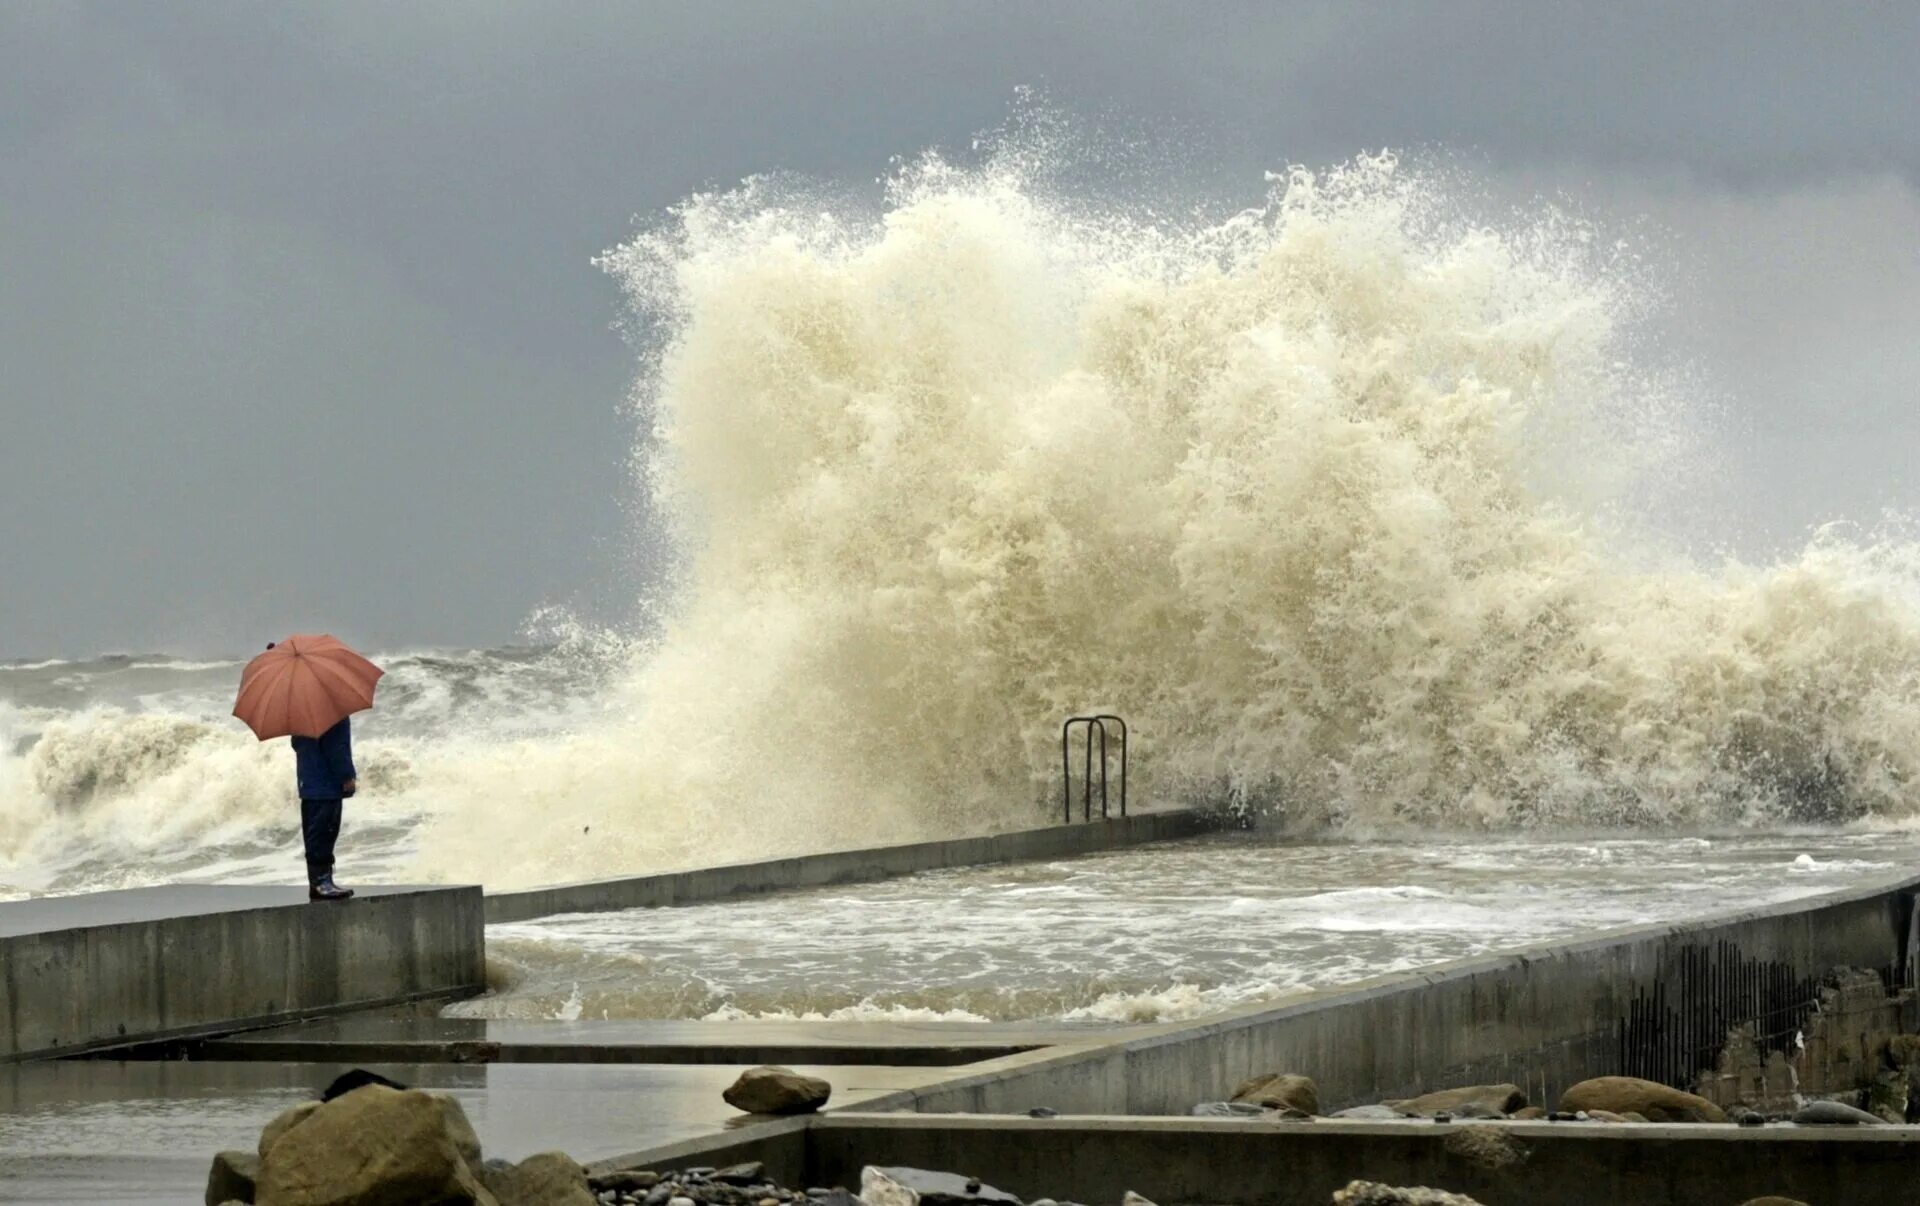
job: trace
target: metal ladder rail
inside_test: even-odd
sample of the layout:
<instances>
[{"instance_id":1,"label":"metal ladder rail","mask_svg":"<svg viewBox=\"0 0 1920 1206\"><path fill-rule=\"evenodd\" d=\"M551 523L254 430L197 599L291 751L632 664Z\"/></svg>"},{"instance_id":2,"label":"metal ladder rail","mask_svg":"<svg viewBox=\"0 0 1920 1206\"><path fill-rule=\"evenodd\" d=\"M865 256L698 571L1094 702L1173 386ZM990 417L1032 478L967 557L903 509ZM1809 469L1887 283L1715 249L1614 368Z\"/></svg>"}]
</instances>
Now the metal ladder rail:
<instances>
[{"instance_id":1,"label":"metal ladder rail","mask_svg":"<svg viewBox=\"0 0 1920 1206\"><path fill-rule=\"evenodd\" d=\"M1091 821L1094 737L1097 730L1100 744L1100 782L1103 819L1110 819L1109 801L1108 744L1109 724L1117 727L1120 757L1120 815L1126 818L1128 803L1128 763L1129 729L1124 719L1112 713L1070 717L1062 724L1061 741L1063 777L1063 820L1069 825L1072 820L1071 740L1075 726L1086 726L1083 778L1083 821Z\"/></svg>"}]
</instances>

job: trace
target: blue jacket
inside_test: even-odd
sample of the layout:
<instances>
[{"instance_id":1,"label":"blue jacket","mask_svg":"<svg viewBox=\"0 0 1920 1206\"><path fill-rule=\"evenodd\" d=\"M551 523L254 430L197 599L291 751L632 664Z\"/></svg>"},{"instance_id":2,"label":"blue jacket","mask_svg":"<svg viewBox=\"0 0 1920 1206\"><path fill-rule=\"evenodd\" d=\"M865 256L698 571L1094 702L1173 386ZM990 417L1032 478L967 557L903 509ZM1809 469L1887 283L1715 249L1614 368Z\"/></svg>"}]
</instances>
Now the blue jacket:
<instances>
[{"instance_id":1,"label":"blue jacket","mask_svg":"<svg viewBox=\"0 0 1920 1206\"><path fill-rule=\"evenodd\" d=\"M299 795L302 800L339 799L345 794L343 788L346 781L357 777L351 754L350 721L344 718L318 738L296 736L291 739L296 758Z\"/></svg>"}]
</instances>

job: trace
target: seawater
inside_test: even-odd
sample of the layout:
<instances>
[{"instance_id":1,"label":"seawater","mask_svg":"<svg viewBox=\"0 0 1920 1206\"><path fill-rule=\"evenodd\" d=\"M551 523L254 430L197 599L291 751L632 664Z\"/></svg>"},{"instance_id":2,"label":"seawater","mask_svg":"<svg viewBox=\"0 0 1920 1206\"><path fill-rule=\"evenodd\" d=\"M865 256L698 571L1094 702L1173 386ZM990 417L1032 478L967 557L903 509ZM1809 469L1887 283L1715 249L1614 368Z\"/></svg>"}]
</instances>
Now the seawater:
<instances>
[{"instance_id":1,"label":"seawater","mask_svg":"<svg viewBox=\"0 0 1920 1206\"><path fill-rule=\"evenodd\" d=\"M1920 547L1896 531L1828 529L1771 562L1682 555L1636 505L1712 458L1684 382L1644 350L1660 323L1659 288L1635 250L1554 209L1482 220L1440 181L1378 155L1322 172L1283 171L1225 216L1168 215L1058 184L1043 140L1012 140L964 166L929 155L899 165L875 205L769 180L688 199L601 259L632 302L638 485L668 527L673 557L635 608L644 636L575 634L537 649L446 653L371 650L394 671L359 730L365 792L350 809L343 874L520 885L1032 824L1049 815L1061 717L1100 709L1133 721L1135 798L1283 810L1296 833L1440 835L1771 828L1812 822L1900 829L1914 817L1920 747ZM212 666L136 658L0 666L0 891L73 891L167 879L296 879L291 772L282 743L258 744L225 715L239 662L278 632L235 637L232 661Z\"/></svg>"},{"instance_id":2,"label":"seawater","mask_svg":"<svg viewBox=\"0 0 1920 1206\"><path fill-rule=\"evenodd\" d=\"M1673 923L1780 903L1863 882L1911 875L1920 864L1920 836L1826 830L1774 834L1543 837L1301 843L1258 833L1227 834L1064 861L955 870L716 905L558 917L488 929L491 993L448 1008L453 1016L544 1018L824 1019L842 1021L1060 1021L1090 1024L1171 1021L1448 961L1621 927Z\"/></svg>"}]
</instances>

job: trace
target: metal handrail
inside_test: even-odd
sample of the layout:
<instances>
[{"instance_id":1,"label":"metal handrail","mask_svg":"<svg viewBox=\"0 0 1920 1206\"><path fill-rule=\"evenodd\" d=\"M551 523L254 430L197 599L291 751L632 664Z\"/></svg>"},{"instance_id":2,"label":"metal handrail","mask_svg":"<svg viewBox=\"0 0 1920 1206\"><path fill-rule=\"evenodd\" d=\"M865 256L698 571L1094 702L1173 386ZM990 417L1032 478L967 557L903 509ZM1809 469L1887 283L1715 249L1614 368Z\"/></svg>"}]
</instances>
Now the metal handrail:
<instances>
[{"instance_id":1,"label":"metal handrail","mask_svg":"<svg viewBox=\"0 0 1920 1206\"><path fill-rule=\"evenodd\" d=\"M1120 816L1127 816L1127 785L1129 730L1123 718L1110 714L1069 717L1062 725L1061 744L1063 775L1063 804L1064 822L1070 824L1072 820L1071 799L1071 739L1074 728L1082 724L1087 728L1083 775L1083 820L1091 821L1094 734L1098 730L1100 745L1100 782L1103 819L1110 818L1108 787L1108 724L1117 725L1120 751Z\"/></svg>"}]
</instances>

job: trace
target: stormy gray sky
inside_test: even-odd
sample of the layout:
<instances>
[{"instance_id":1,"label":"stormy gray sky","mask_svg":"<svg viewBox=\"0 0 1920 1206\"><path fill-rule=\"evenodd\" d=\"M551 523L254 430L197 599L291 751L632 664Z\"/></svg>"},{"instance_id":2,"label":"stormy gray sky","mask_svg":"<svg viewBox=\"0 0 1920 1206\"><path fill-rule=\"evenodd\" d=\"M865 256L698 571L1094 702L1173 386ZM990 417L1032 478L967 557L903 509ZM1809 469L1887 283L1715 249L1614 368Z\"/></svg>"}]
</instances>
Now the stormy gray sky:
<instances>
[{"instance_id":1,"label":"stormy gray sky","mask_svg":"<svg viewBox=\"0 0 1920 1206\"><path fill-rule=\"evenodd\" d=\"M1366 147L1436 148L1473 166L1493 194L1566 196L1611 220L1651 219L1673 259L1674 339L1727 408L1716 491L1696 507L1750 554L1797 543L1810 523L1920 505L1911 466L1920 431L1920 7L1908 5L880 3L59 3L0 5L0 658L143 650L245 651L288 628L327 627L371 646L499 644L540 604L571 604L613 620L641 576L626 477L633 353L611 330L619 299L589 258L689 191L772 170L870 181L897 154L956 147L1005 120L1016 88L1035 85L1066 115L1164 133L1207 185L1256 201L1263 168L1339 161Z\"/></svg>"}]
</instances>

